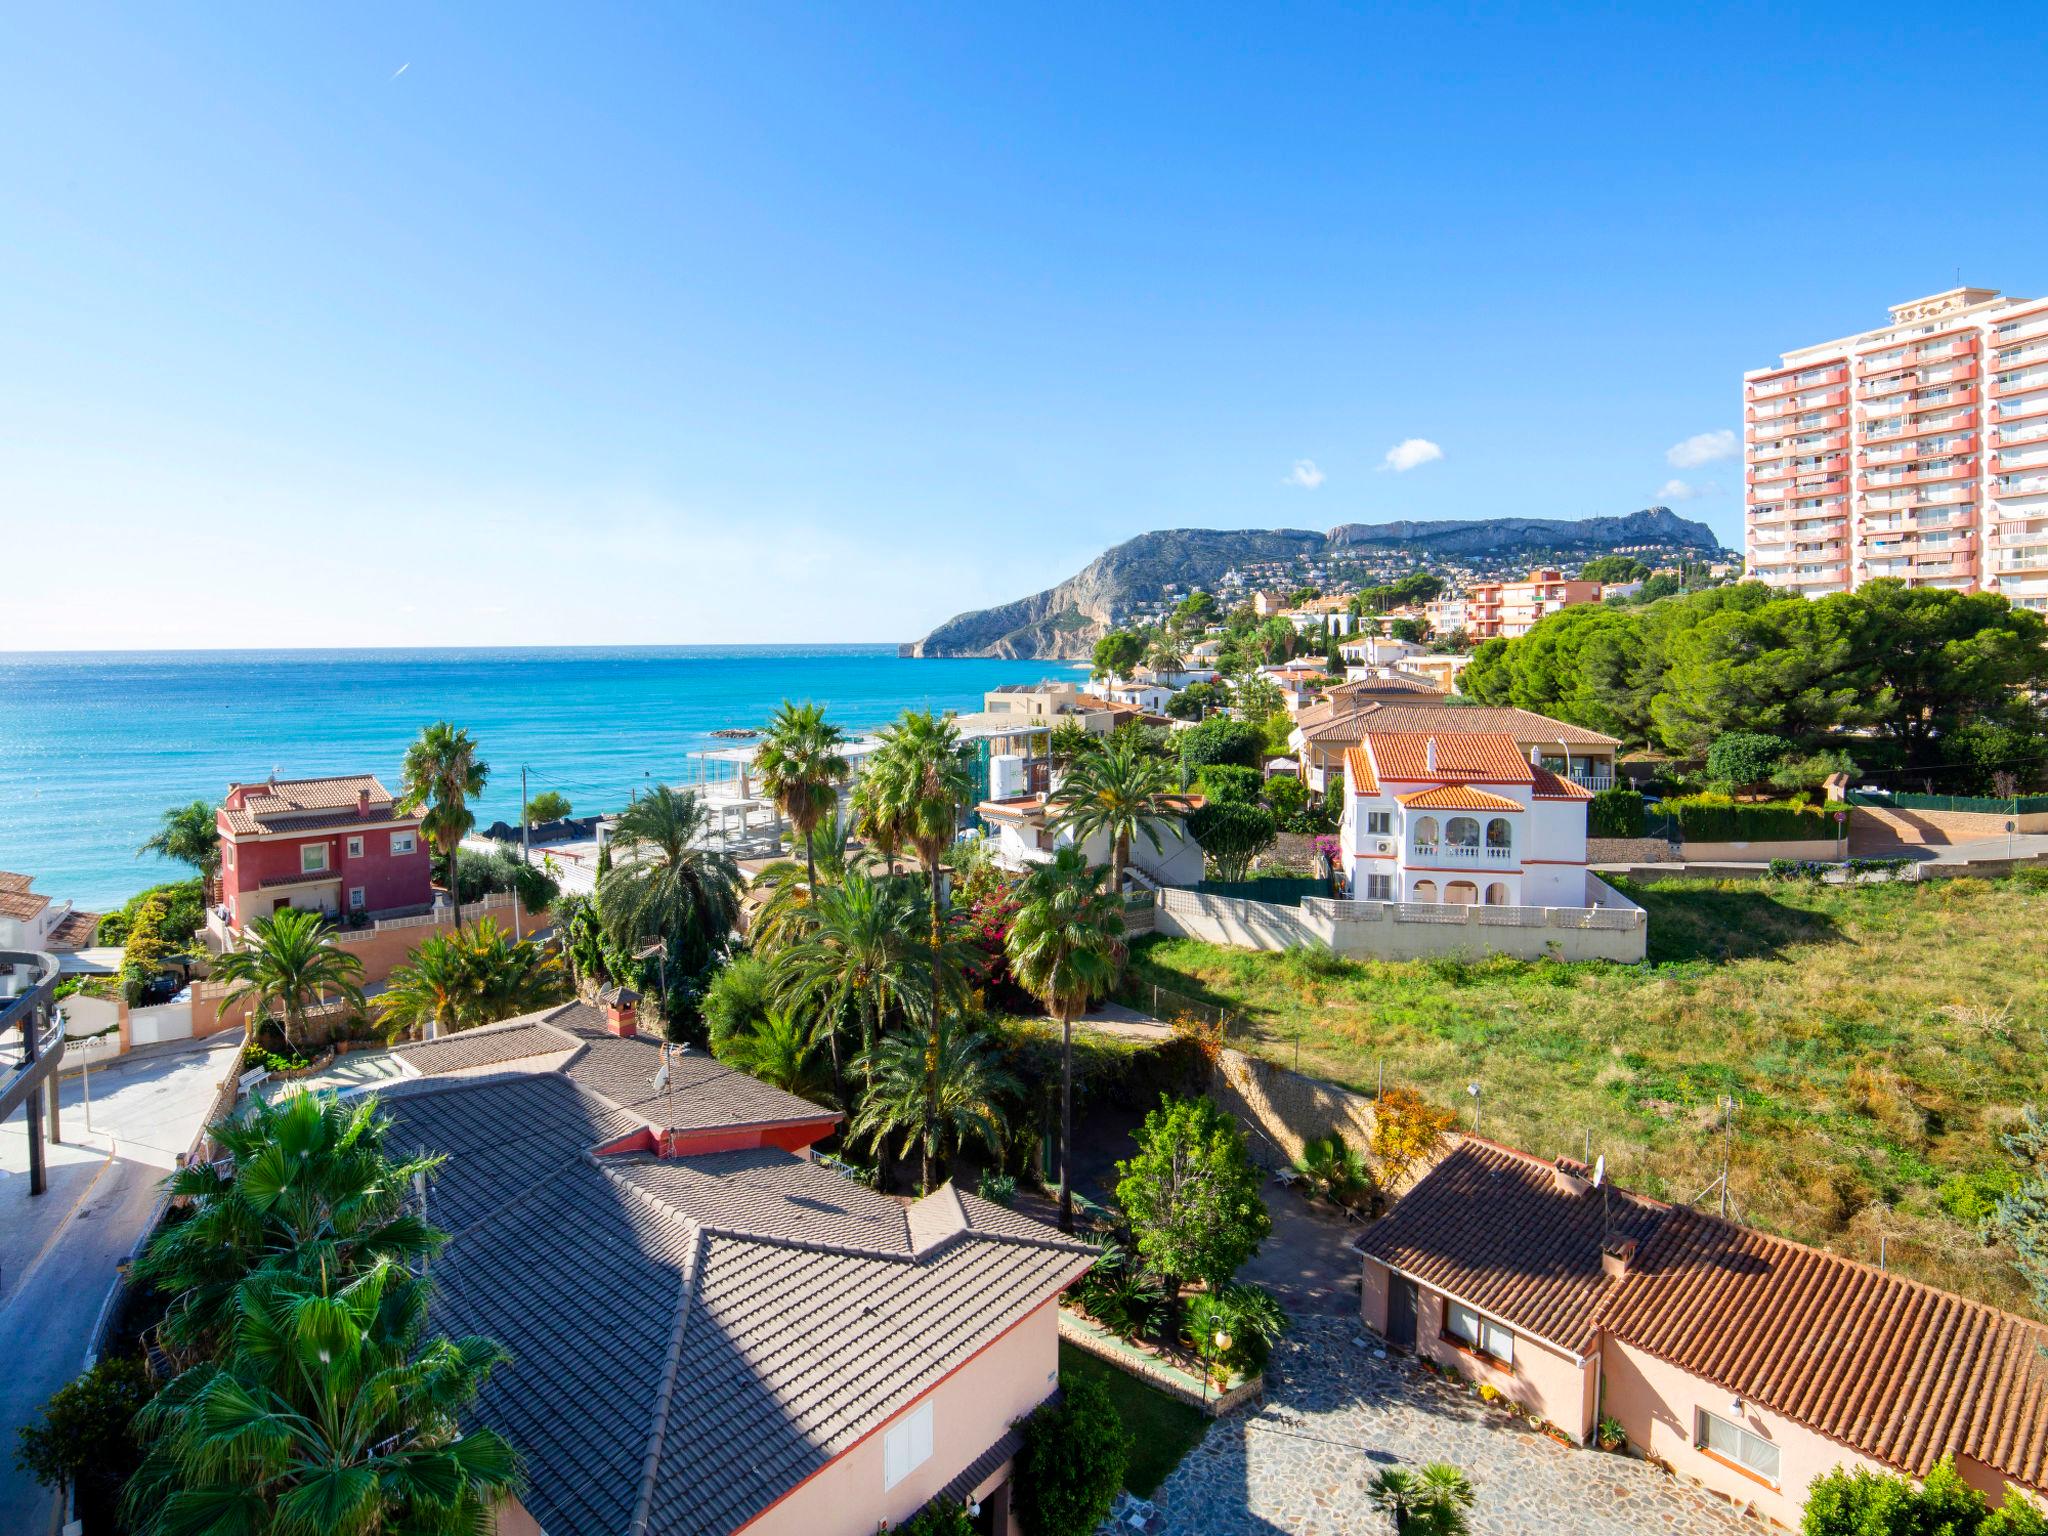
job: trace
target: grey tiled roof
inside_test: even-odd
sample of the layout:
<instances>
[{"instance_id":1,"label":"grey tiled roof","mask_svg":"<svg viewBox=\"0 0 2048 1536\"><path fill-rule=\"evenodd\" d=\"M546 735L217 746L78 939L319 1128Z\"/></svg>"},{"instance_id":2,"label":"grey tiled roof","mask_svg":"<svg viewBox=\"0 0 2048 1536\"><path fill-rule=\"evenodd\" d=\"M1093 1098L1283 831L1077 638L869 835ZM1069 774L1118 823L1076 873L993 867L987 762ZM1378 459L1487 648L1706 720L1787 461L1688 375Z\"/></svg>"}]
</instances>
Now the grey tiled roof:
<instances>
[{"instance_id":1,"label":"grey tiled roof","mask_svg":"<svg viewBox=\"0 0 2048 1536\"><path fill-rule=\"evenodd\" d=\"M394 1047L392 1053L421 1075L444 1073L573 1049L583 1043L577 1035L528 1016L505 1023L460 1031L442 1038Z\"/></svg>"},{"instance_id":2,"label":"grey tiled roof","mask_svg":"<svg viewBox=\"0 0 2048 1536\"><path fill-rule=\"evenodd\" d=\"M626 1533L644 1513L646 1536L718 1536L736 1529L891 1416L1073 1278L1094 1254L1092 1248L975 1197L947 1190L907 1207L795 1154L767 1149L684 1158L594 1157L589 1150L645 1122L645 1108L613 1103L571 1064L561 1071L421 1081L386 1100L398 1144L449 1154L429 1193L429 1218L453 1236L432 1267L442 1327L498 1338L514 1356L485 1390L478 1416L506 1432L527 1459L527 1506L549 1532ZM738 1102L734 1086L706 1077L719 1104Z\"/></svg>"}]
</instances>

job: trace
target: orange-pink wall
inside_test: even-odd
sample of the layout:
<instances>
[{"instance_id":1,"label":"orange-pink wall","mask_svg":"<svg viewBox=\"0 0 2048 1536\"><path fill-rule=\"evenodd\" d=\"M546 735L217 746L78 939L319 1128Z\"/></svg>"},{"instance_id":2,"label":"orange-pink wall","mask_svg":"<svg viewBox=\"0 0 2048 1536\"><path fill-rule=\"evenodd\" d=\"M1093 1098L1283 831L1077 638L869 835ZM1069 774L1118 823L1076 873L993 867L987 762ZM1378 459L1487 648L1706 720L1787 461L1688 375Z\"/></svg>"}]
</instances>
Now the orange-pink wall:
<instances>
[{"instance_id":1,"label":"orange-pink wall","mask_svg":"<svg viewBox=\"0 0 2048 1536\"><path fill-rule=\"evenodd\" d=\"M1448 1366L1474 1382L1487 1385L1581 1441L1588 1439L1595 1423L1596 1368L1591 1358L1581 1364L1569 1355L1527 1334L1515 1332L1513 1367L1504 1370L1463 1347L1443 1333L1446 1301L1441 1294L1422 1286L1417 1300L1416 1352L1441 1365ZM1385 1265L1368 1257L1363 1265L1361 1316L1367 1327L1385 1333L1391 1276Z\"/></svg>"},{"instance_id":2,"label":"orange-pink wall","mask_svg":"<svg viewBox=\"0 0 2048 1536\"><path fill-rule=\"evenodd\" d=\"M1047 1300L925 1395L933 1403L932 1456L890 1490L884 1488L884 1424L743 1528L748 1536L869 1536L910 1516L1056 1387L1058 1367L1057 1300Z\"/></svg>"}]
</instances>

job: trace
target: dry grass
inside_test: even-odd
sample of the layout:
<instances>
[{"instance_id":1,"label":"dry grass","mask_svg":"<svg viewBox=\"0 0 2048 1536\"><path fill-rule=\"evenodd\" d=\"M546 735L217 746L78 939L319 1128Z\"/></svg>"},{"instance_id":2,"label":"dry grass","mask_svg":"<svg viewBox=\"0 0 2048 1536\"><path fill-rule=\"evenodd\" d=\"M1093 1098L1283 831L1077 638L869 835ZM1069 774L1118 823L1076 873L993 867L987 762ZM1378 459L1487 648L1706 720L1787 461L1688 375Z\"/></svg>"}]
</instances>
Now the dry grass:
<instances>
[{"instance_id":1,"label":"dry grass","mask_svg":"<svg viewBox=\"0 0 2048 1536\"><path fill-rule=\"evenodd\" d=\"M1617 1180L1670 1199L1693 1199L1715 1179L1721 1165L1720 1099L1735 1099L1732 1188L1740 1214L1761 1226L1874 1262L1882 1235L1892 1268L2019 1310L2026 1298L2006 1255L1983 1239L1981 1215L2010 1173L1995 1139L2026 1101L2048 1098L2048 967L2040 959L2048 892L2017 882L1958 881L1844 888L1773 882L1673 882L1632 891L1651 913L1651 958L1640 967L1501 960L1350 964L1321 953L1258 954L1167 938L1138 945L1132 976L1223 1005L1245 1024L1232 1040L1292 1066L1336 1081L1371 1089L1383 1059L1388 1083L1409 1083L1472 1120L1467 1083L1482 1083L1485 1133L1540 1153L1603 1151Z\"/></svg>"}]
</instances>

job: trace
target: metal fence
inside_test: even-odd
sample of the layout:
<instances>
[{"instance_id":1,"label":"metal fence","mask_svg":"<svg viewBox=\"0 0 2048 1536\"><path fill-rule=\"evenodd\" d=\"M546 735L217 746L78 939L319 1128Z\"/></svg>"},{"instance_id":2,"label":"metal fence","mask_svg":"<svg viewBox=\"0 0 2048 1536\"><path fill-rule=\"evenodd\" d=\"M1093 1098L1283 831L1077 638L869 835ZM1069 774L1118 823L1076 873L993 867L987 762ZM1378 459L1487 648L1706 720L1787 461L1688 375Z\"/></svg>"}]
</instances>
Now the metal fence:
<instances>
[{"instance_id":1,"label":"metal fence","mask_svg":"<svg viewBox=\"0 0 2048 1536\"><path fill-rule=\"evenodd\" d=\"M2048 793L2005 798L1903 793L1876 795L1861 791L1851 791L1848 797L1851 804L1883 809L1939 811L1993 815L2022 815L2048 812Z\"/></svg>"}]
</instances>

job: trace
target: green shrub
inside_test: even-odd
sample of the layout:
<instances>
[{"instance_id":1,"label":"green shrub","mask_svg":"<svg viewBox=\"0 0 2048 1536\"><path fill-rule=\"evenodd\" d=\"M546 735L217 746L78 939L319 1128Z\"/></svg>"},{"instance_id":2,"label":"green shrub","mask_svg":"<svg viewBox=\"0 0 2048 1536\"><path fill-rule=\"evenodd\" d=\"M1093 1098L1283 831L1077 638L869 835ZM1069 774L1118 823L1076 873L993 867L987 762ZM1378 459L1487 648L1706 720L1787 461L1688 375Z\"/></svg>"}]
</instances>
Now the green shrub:
<instances>
[{"instance_id":1,"label":"green shrub","mask_svg":"<svg viewBox=\"0 0 2048 1536\"><path fill-rule=\"evenodd\" d=\"M1711 780L1742 786L1767 781L1786 753L1786 744L1777 737L1753 732L1725 732L1712 742L1707 755L1707 774Z\"/></svg>"},{"instance_id":2,"label":"green shrub","mask_svg":"<svg viewBox=\"0 0 2048 1536\"><path fill-rule=\"evenodd\" d=\"M1639 838L1644 836L1644 797L1637 789L1623 786L1617 786L1595 793L1588 805L1588 836L1611 838Z\"/></svg>"},{"instance_id":3,"label":"green shrub","mask_svg":"<svg viewBox=\"0 0 2048 1536\"><path fill-rule=\"evenodd\" d=\"M1283 825L1307 811L1310 797L1306 786L1297 776L1279 775L1265 781L1262 798Z\"/></svg>"},{"instance_id":4,"label":"green shrub","mask_svg":"<svg viewBox=\"0 0 2048 1536\"><path fill-rule=\"evenodd\" d=\"M1251 861L1275 843L1279 829L1273 813L1263 806L1231 801L1210 802L1194 811L1185 821L1189 833L1215 867L1218 878L1228 881L1244 880Z\"/></svg>"},{"instance_id":5,"label":"green shrub","mask_svg":"<svg viewBox=\"0 0 2048 1536\"><path fill-rule=\"evenodd\" d=\"M1944 1455L1918 1487L1908 1477L1838 1467L1815 1480L1810 1487L1800 1529L1804 1536L1939 1536L1982 1536L1985 1531L2007 1536L2030 1531L2028 1525L2011 1523L2010 1504L1988 1520L1984 1496L1965 1482L1955 1470L1952 1457Z\"/></svg>"},{"instance_id":6,"label":"green shrub","mask_svg":"<svg viewBox=\"0 0 2048 1536\"><path fill-rule=\"evenodd\" d=\"M1261 775L1257 769L1230 764L1210 764L1201 768L1197 777L1198 788L1206 798L1215 803L1255 804L1259 798Z\"/></svg>"},{"instance_id":7,"label":"green shrub","mask_svg":"<svg viewBox=\"0 0 2048 1536\"><path fill-rule=\"evenodd\" d=\"M1167 1308L1164 1286L1157 1278L1147 1273L1129 1250L1114 1243L1107 1244L1092 1266L1074 1286L1072 1294L1086 1313L1111 1332L1124 1339L1155 1339L1163 1329Z\"/></svg>"},{"instance_id":8,"label":"green shrub","mask_svg":"<svg viewBox=\"0 0 2048 1536\"><path fill-rule=\"evenodd\" d=\"M908 1520L895 1527L895 1531L907 1536L975 1536L975 1525L963 1505L950 1499L939 1498L926 1505Z\"/></svg>"},{"instance_id":9,"label":"green shrub","mask_svg":"<svg viewBox=\"0 0 2048 1536\"><path fill-rule=\"evenodd\" d=\"M1288 1316L1272 1294L1257 1286L1231 1283L1214 1292L1198 1292L1187 1297L1183 1318L1183 1337L1197 1355L1228 1372L1247 1377L1261 1372L1269 1359L1273 1345L1285 1331Z\"/></svg>"},{"instance_id":10,"label":"green shrub","mask_svg":"<svg viewBox=\"0 0 2048 1536\"><path fill-rule=\"evenodd\" d=\"M753 1032L767 1017L773 1003L773 975L768 962L752 954L735 955L715 973L702 998L701 1011L714 1053L727 1039Z\"/></svg>"},{"instance_id":11,"label":"green shrub","mask_svg":"<svg viewBox=\"0 0 2048 1536\"><path fill-rule=\"evenodd\" d=\"M1200 768L1212 764L1233 764L1247 768L1258 768L1263 747L1263 736L1258 726L1242 721L1224 718L1212 718L1181 732L1176 739L1184 762L1191 768Z\"/></svg>"},{"instance_id":12,"label":"green shrub","mask_svg":"<svg viewBox=\"0 0 2048 1536\"><path fill-rule=\"evenodd\" d=\"M1027 1536L1090 1536L1106 1517L1123 1485L1131 1443L1106 1389L1091 1377L1062 1377L1062 1399L1039 1406L1023 1423L1023 1444L1014 1485L1019 1516Z\"/></svg>"},{"instance_id":13,"label":"green shrub","mask_svg":"<svg viewBox=\"0 0 2048 1536\"><path fill-rule=\"evenodd\" d=\"M19 1428L18 1466L39 1482L52 1488L75 1488L82 1515L110 1516L122 1485L140 1463L140 1450L133 1432L133 1416L149 1401L151 1390L141 1362L130 1357L108 1357L51 1395L31 1422Z\"/></svg>"},{"instance_id":14,"label":"green shrub","mask_svg":"<svg viewBox=\"0 0 2048 1536\"><path fill-rule=\"evenodd\" d=\"M1339 1132L1307 1141L1296 1166L1315 1193L1340 1203L1353 1203L1371 1190L1372 1180L1362 1152L1347 1143Z\"/></svg>"},{"instance_id":15,"label":"green shrub","mask_svg":"<svg viewBox=\"0 0 2048 1536\"><path fill-rule=\"evenodd\" d=\"M103 915L95 931L95 940L98 944L111 946L124 944L137 916L145 904L155 900L162 906L157 928L163 942L176 949L187 944L205 923L204 882L196 878L155 885L133 896L117 911Z\"/></svg>"},{"instance_id":16,"label":"green shrub","mask_svg":"<svg viewBox=\"0 0 2048 1536\"><path fill-rule=\"evenodd\" d=\"M1014 1203L1017 1185L1016 1178L1009 1174L994 1170L984 1170L978 1182L977 1193L984 1199L1001 1206L1008 1207Z\"/></svg>"},{"instance_id":17,"label":"green shrub","mask_svg":"<svg viewBox=\"0 0 2048 1536\"><path fill-rule=\"evenodd\" d=\"M1663 801L1663 809L1676 817L1683 840L1713 842L1835 839L1838 829L1833 813L1847 808L1839 805L1801 806L1786 802L1738 803L1728 795L1708 793Z\"/></svg>"}]
</instances>

